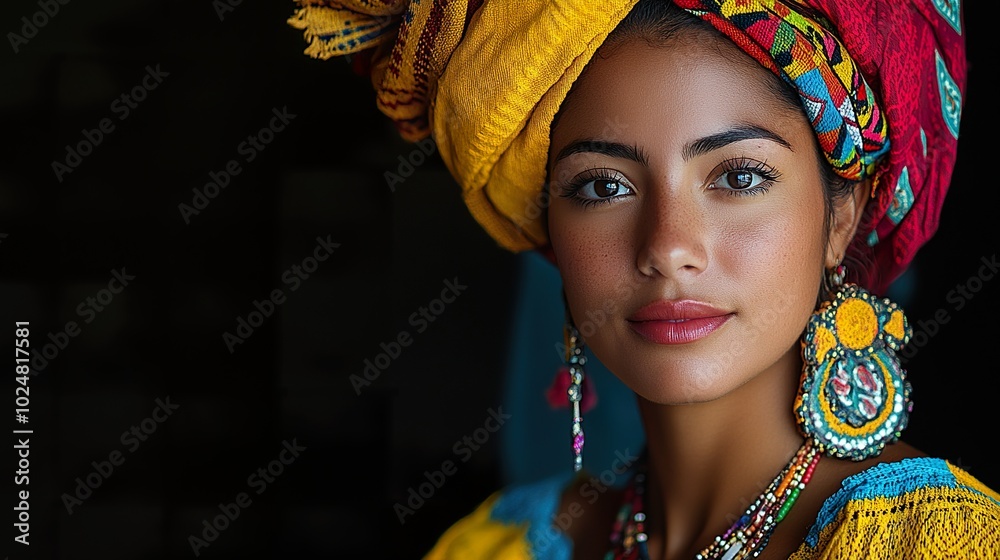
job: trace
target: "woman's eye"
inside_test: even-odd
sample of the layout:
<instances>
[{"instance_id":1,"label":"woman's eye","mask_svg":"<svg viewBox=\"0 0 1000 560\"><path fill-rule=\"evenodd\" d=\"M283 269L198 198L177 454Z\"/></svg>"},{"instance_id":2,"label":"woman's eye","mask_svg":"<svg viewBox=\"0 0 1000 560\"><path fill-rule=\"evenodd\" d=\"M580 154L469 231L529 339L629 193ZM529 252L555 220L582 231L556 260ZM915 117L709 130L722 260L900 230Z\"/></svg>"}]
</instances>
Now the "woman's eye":
<instances>
[{"instance_id":1,"label":"woman's eye","mask_svg":"<svg viewBox=\"0 0 1000 560\"><path fill-rule=\"evenodd\" d=\"M765 163L743 158L737 158L723 163L722 168L716 177L707 188L722 190L732 195L741 195L760 194L767 191L778 179L780 175L775 169Z\"/></svg>"},{"instance_id":2,"label":"woman's eye","mask_svg":"<svg viewBox=\"0 0 1000 560\"><path fill-rule=\"evenodd\" d=\"M599 199L610 198L631 193L630 189L619 181L611 179L594 179L586 182L582 184L578 192L583 198L595 198Z\"/></svg>"},{"instance_id":3,"label":"woman's eye","mask_svg":"<svg viewBox=\"0 0 1000 560\"><path fill-rule=\"evenodd\" d=\"M755 187L768 180L768 179L748 170L735 170L733 171L727 171L722 174L716 182L717 185L734 190L745 190Z\"/></svg>"},{"instance_id":4,"label":"woman's eye","mask_svg":"<svg viewBox=\"0 0 1000 560\"><path fill-rule=\"evenodd\" d=\"M607 170L590 170L580 176L572 183L564 188L561 196L585 206L597 204L616 202L623 198L633 195L634 191L618 173Z\"/></svg>"},{"instance_id":5,"label":"woman's eye","mask_svg":"<svg viewBox=\"0 0 1000 560\"><path fill-rule=\"evenodd\" d=\"M733 188L740 189L751 187L753 182L753 174L747 171L739 171L728 174L728 178L727 181L729 186Z\"/></svg>"}]
</instances>

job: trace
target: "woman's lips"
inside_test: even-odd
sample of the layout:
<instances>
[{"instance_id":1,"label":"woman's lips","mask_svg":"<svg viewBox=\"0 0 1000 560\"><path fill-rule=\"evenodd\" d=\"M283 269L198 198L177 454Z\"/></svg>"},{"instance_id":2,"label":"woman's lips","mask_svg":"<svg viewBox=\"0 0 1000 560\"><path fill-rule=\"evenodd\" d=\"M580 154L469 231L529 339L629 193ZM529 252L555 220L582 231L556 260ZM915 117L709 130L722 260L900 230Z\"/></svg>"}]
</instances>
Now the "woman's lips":
<instances>
[{"instance_id":1,"label":"woman's lips","mask_svg":"<svg viewBox=\"0 0 1000 560\"><path fill-rule=\"evenodd\" d=\"M682 344L696 341L709 335L731 318L735 314L714 307L706 303L690 300L661 300L644 306L627 319L631 328L641 336L652 342L660 344Z\"/></svg>"}]
</instances>

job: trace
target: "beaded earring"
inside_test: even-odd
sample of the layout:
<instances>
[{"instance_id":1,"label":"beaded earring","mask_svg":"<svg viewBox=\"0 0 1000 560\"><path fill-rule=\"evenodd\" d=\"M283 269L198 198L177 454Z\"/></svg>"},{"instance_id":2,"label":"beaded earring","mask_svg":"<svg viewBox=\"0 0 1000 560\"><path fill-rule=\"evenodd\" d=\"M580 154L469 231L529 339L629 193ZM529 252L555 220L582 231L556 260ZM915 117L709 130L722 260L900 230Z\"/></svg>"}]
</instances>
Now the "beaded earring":
<instances>
[{"instance_id":1,"label":"beaded earring","mask_svg":"<svg viewBox=\"0 0 1000 560\"><path fill-rule=\"evenodd\" d=\"M572 406L572 447L574 454L574 472L582 470L582 454L584 443L584 433L582 427L582 419L581 402L583 398L584 367L587 359L584 353L584 346L578 331L574 325L567 305L566 312L566 318L564 326L565 361L569 379L569 385L566 393Z\"/></svg>"},{"instance_id":2,"label":"beaded earring","mask_svg":"<svg viewBox=\"0 0 1000 560\"><path fill-rule=\"evenodd\" d=\"M856 284L844 282L847 268L839 264L827 277L832 292L809 319L802 341L803 371L794 408L800 431L828 455L858 461L878 455L886 445L897 440L906 426L912 407L910 400L911 386L896 354L911 338L912 330L901 308L887 298L877 298Z\"/></svg>"}]
</instances>

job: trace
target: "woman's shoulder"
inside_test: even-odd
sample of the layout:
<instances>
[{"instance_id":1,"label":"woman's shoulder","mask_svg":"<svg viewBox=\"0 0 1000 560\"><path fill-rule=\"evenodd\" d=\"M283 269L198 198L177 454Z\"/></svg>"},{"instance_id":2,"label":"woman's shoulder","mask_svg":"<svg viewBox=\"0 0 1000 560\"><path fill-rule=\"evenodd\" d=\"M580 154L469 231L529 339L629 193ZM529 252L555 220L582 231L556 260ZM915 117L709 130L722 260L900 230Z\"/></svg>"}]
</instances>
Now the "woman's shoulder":
<instances>
[{"instance_id":1,"label":"woman's shoulder","mask_svg":"<svg viewBox=\"0 0 1000 560\"><path fill-rule=\"evenodd\" d=\"M826 500L804 543L791 558L800 560L810 558L911 557L957 557L1000 558L1000 494L988 487L968 472L944 459L929 457L909 457L876 465L844 479L839 490Z\"/></svg>"},{"instance_id":2,"label":"woman's shoulder","mask_svg":"<svg viewBox=\"0 0 1000 560\"><path fill-rule=\"evenodd\" d=\"M424 560L465 560L494 559L517 560L523 559L570 560L572 546L568 538L553 525L553 519L557 516L564 493L577 482L578 477L573 473L562 473L526 483L512 484L492 494L467 515L448 528L439 538Z\"/></svg>"}]
</instances>

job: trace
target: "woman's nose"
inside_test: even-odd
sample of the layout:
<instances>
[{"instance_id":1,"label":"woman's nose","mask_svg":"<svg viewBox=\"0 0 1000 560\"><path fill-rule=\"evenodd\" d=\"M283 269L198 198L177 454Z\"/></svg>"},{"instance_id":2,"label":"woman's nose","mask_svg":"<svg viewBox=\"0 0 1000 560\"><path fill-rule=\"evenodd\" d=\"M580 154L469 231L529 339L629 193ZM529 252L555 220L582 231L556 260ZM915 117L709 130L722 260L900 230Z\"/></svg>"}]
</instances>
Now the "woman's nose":
<instances>
[{"instance_id":1,"label":"woman's nose","mask_svg":"<svg viewBox=\"0 0 1000 560\"><path fill-rule=\"evenodd\" d=\"M679 277L697 275L707 267L705 211L695 202L693 193L676 193L647 198L642 214L642 219L637 229L638 241L637 263L638 270L647 276Z\"/></svg>"}]
</instances>

